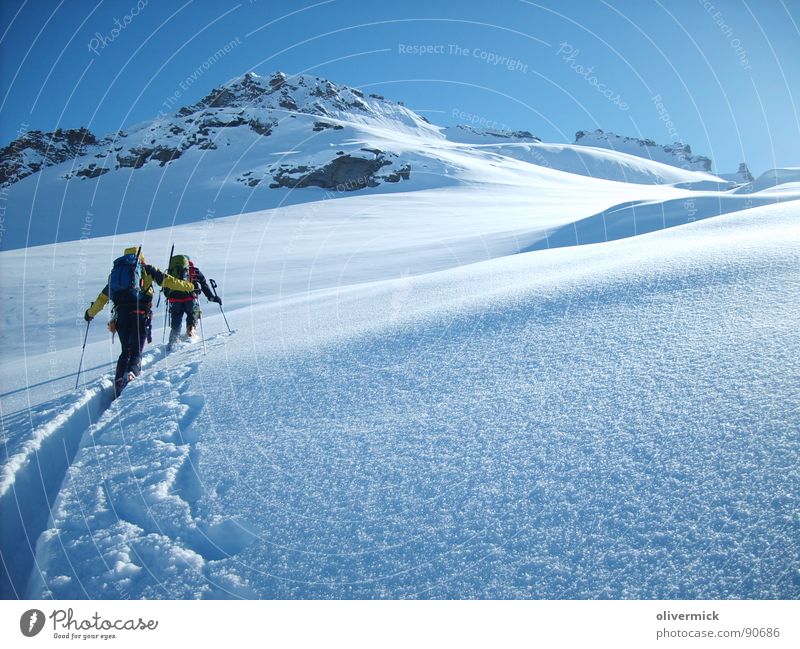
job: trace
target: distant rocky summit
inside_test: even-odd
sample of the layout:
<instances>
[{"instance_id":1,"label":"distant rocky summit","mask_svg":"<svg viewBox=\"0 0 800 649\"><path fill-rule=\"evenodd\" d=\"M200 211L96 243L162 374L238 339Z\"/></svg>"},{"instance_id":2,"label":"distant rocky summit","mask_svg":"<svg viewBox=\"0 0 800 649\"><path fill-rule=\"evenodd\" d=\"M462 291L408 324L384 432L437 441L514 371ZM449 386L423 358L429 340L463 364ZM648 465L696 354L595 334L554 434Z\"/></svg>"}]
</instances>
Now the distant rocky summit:
<instances>
[{"instance_id":1,"label":"distant rocky summit","mask_svg":"<svg viewBox=\"0 0 800 649\"><path fill-rule=\"evenodd\" d=\"M64 130L60 129L48 133L36 130L25 133L0 150L0 186L10 185L46 167L84 155L89 147L98 143L96 137L86 128Z\"/></svg>"},{"instance_id":2,"label":"distant rocky summit","mask_svg":"<svg viewBox=\"0 0 800 649\"><path fill-rule=\"evenodd\" d=\"M574 144L610 149L616 151L633 155L693 171L711 172L712 163L711 159L705 156L693 155L690 145L679 142L664 145L658 144L653 140L622 136L599 129L593 131L577 131Z\"/></svg>"},{"instance_id":3,"label":"distant rocky summit","mask_svg":"<svg viewBox=\"0 0 800 649\"><path fill-rule=\"evenodd\" d=\"M754 181L754 177L750 171L746 163L741 162L738 169L735 173L723 174L718 174L720 178L737 183L750 183Z\"/></svg>"},{"instance_id":4,"label":"distant rocky summit","mask_svg":"<svg viewBox=\"0 0 800 649\"><path fill-rule=\"evenodd\" d=\"M362 91L308 75L287 76L279 71L268 78L248 73L214 90L194 104L179 108L174 114L161 116L132 132L120 131L100 140L85 128L45 133L38 131L27 133L0 150L0 185L8 186L44 168L70 161L75 163L61 175L65 180L96 178L112 171L123 169L138 170L150 165L166 166L192 150L207 153L232 144L227 132L240 141L245 130L260 138L272 136L279 126L292 131L293 140L298 141L324 131L343 131L345 127L336 120L362 115L364 119L388 119L431 128L427 121L397 103L376 95L365 96ZM384 182L396 183L410 178L411 164L397 155L357 148L332 154L326 145L300 164L283 161L255 167L236 176L236 180L250 187L261 185L272 188L300 188L312 186L347 191L376 186Z\"/></svg>"}]
</instances>

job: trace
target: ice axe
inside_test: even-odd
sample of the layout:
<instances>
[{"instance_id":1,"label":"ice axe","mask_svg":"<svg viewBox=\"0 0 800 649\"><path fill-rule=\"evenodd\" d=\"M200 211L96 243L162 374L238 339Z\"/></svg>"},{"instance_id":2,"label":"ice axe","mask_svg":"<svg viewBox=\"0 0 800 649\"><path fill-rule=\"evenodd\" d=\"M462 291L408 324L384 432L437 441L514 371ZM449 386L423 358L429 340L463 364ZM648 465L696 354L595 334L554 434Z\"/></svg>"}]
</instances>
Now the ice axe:
<instances>
[{"instance_id":1,"label":"ice axe","mask_svg":"<svg viewBox=\"0 0 800 649\"><path fill-rule=\"evenodd\" d=\"M215 297L219 298L217 291L217 282L213 279L209 279L209 283L214 293ZM229 325L223 309L222 304L218 302L219 306L229 333L233 333Z\"/></svg>"}]
</instances>

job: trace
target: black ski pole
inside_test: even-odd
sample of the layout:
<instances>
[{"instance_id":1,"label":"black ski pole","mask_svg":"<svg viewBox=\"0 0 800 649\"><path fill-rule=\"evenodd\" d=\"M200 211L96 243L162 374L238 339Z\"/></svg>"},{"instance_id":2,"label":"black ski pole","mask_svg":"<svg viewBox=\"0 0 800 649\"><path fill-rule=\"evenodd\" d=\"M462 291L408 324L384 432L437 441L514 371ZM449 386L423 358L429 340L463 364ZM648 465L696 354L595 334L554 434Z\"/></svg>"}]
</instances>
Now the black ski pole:
<instances>
[{"instance_id":1,"label":"black ski pole","mask_svg":"<svg viewBox=\"0 0 800 649\"><path fill-rule=\"evenodd\" d=\"M162 335L162 345L165 343L166 337L167 324L169 316L169 303L168 300L165 304L165 312L164 325Z\"/></svg>"},{"instance_id":2,"label":"black ski pole","mask_svg":"<svg viewBox=\"0 0 800 649\"><path fill-rule=\"evenodd\" d=\"M174 251L174 244L173 242L171 249L166 268L168 270ZM162 285L160 292L159 293L159 294L156 306L157 309L160 305L160 300L164 290ZM162 342L163 344L163 339Z\"/></svg>"},{"instance_id":3,"label":"black ski pole","mask_svg":"<svg viewBox=\"0 0 800 649\"><path fill-rule=\"evenodd\" d=\"M82 348L82 352L80 358L79 366L77 375L76 380L76 384L75 388L78 388L80 376L82 368L83 359L84 359L85 348L87 343L89 327L91 321L87 321L87 325L83 343Z\"/></svg>"},{"instance_id":4,"label":"black ski pole","mask_svg":"<svg viewBox=\"0 0 800 649\"><path fill-rule=\"evenodd\" d=\"M202 316L201 316L197 319L199 319L200 328L201 332L201 337L203 348L203 352L204 356L207 353L203 327L203 323Z\"/></svg>"},{"instance_id":5,"label":"black ski pole","mask_svg":"<svg viewBox=\"0 0 800 649\"><path fill-rule=\"evenodd\" d=\"M215 297L219 298L217 291L217 282L213 279L209 279L209 283L211 286L214 293ZM223 309L221 303L218 303L219 306L229 333L233 333L229 325Z\"/></svg>"}]
</instances>

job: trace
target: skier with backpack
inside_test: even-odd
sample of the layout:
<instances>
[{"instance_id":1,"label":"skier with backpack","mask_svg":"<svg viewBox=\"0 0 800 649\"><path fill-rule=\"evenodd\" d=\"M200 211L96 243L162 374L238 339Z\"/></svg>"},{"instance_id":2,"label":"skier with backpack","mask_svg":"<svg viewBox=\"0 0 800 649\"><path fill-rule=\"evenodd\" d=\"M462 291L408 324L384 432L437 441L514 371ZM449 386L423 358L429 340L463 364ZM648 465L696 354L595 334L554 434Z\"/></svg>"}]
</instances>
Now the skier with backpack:
<instances>
[{"instance_id":1,"label":"skier with backpack","mask_svg":"<svg viewBox=\"0 0 800 649\"><path fill-rule=\"evenodd\" d=\"M173 277L146 263L141 253L141 247L125 248L123 255L115 260L106 285L84 314L85 321L89 322L102 311L109 300L113 302L112 320L109 324L109 329L118 334L122 349L117 362L115 377L115 393L118 397L123 388L141 372L141 355L145 342L152 340L151 333L153 282L165 288L181 291L190 291L195 288L192 283Z\"/></svg>"},{"instance_id":2,"label":"skier with backpack","mask_svg":"<svg viewBox=\"0 0 800 649\"><path fill-rule=\"evenodd\" d=\"M210 302L215 302L221 306L222 302L221 298L212 291L204 275L188 255L178 254L171 257L168 268L169 275L193 284L193 290L189 291L177 290L170 287L164 287L164 293L169 304L170 332L167 349L171 351L179 337L183 316L186 315L186 336L191 339L195 334L195 329L202 315L199 303L199 298L201 291Z\"/></svg>"}]
</instances>

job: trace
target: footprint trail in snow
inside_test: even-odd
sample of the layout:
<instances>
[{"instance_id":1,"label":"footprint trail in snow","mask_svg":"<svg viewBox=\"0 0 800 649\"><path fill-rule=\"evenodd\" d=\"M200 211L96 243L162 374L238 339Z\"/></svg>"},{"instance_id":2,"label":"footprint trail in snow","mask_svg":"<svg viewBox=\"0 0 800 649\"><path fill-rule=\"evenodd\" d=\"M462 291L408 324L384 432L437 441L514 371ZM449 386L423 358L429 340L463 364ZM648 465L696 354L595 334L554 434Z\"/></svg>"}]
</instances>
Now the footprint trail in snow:
<instances>
[{"instance_id":1,"label":"footprint trail in snow","mask_svg":"<svg viewBox=\"0 0 800 649\"><path fill-rule=\"evenodd\" d=\"M198 446L199 430L194 423L204 408L200 371L202 355L198 346L181 346L131 384L87 432L68 471L53 513L54 526L45 532L40 539L28 595L34 597L82 596L92 598L117 598L129 596L164 597L247 595L236 582L217 578L212 583L206 573L207 563L234 555L254 537L233 519L204 518L200 504L205 490L196 470L200 450ZM224 342L223 335L206 341L210 349ZM95 570L99 561L105 570Z\"/></svg>"}]
</instances>

